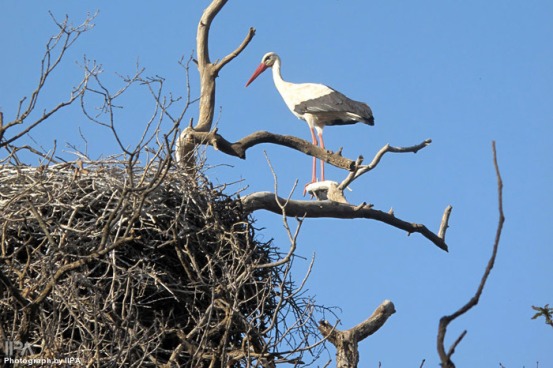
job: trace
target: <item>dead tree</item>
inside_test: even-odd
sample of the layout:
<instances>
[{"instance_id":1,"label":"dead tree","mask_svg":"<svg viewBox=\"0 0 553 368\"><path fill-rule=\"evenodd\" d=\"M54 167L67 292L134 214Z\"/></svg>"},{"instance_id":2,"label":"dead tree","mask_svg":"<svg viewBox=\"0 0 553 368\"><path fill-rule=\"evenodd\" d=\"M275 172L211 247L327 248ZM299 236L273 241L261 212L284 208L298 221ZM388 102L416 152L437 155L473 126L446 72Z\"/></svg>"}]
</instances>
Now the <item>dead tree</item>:
<instances>
[{"instance_id":1,"label":"dead tree","mask_svg":"<svg viewBox=\"0 0 553 368\"><path fill-rule=\"evenodd\" d=\"M279 197L277 192L261 192L247 194L241 198L241 203L247 212L267 210L281 215L304 218L319 217L342 218L363 218L376 220L410 233L419 233L441 249L447 251L445 237L452 206L445 209L440 226L436 233L428 229L425 225L409 222L396 217L394 213L377 210L371 204L363 203L355 205L348 203L344 195L344 189L355 180L375 168L386 153L415 153L432 143L430 139L410 147L394 147L386 144L374 157L368 165L363 165L363 159L361 155L356 159L347 159L339 152L325 150L299 138L274 134L266 131L253 133L235 142L230 142L221 135L217 129L212 129L215 100L215 81L225 65L239 55L251 40L255 33L254 29L250 28L245 38L233 52L221 58L216 62L211 62L208 43L210 27L214 19L228 0L213 0L205 10L198 25L197 40L198 56L196 62L200 75L201 85L199 117L195 126L190 125L180 133L176 149L176 157L179 164L189 170L194 167L194 150L200 145L210 145L223 153L245 159L247 150L256 145L266 143L281 145L320 159L326 162L349 172L341 183L328 182L312 184L308 189L318 197L318 201L301 201ZM383 325L386 320L395 310L392 302L384 302L371 318L351 330L339 331L331 328L329 322L320 322L319 329L324 336L338 349L337 358L340 367L356 367L358 358L357 343ZM373 323L375 318L379 323Z\"/></svg>"},{"instance_id":2,"label":"dead tree","mask_svg":"<svg viewBox=\"0 0 553 368\"><path fill-rule=\"evenodd\" d=\"M352 160L298 138L257 131L235 142L228 142L213 126L217 77L247 46L256 33L252 27L234 51L212 63L208 43L211 24L229 0L213 0L204 12L197 26L197 57L182 65L188 74L192 61L200 73L199 115L184 127L189 106L194 102L187 82L185 99L166 97L163 78L143 77L143 69L123 79L123 86L113 93L102 83L102 66L85 60L83 81L75 87L69 99L49 109L34 121L30 117L51 71L58 66L66 50L90 26L91 18L74 28L67 21L57 23L61 33L50 41L42 63L40 83L29 99L22 99L16 116L7 123L0 112L0 149L8 154L0 159L0 277L1 339L31 344L35 358L77 357L86 366L110 366L273 367L279 364L306 365L317 359L326 340L336 346L338 367L357 367L359 342L377 331L396 310L392 302L385 300L367 320L344 332L328 321L315 321L316 310L328 311L301 293L305 280L297 284L291 276L299 230L305 218L364 218L378 221L411 234L416 232L444 251L449 250L445 238L452 206L446 207L437 231L377 209L367 203L349 204L343 189L377 167L384 155L392 153L415 153L431 144L430 139L409 147L383 146L366 165L362 155ZM202 173L201 146L209 145L228 155L245 159L248 148L264 143L277 144L320 159L347 172L342 181L311 185L317 201L303 201L280 197L276 188L271 192L225 194L222 188L214 187ZM19 139L58 111L78 100L86 117L108 131L120 147L122 155L99 161L91 160L84 152L76 152L78 159L69 163L56 159L56 147L47 152L18 144ZM134 146L125 145L120 138L114 113L115 101L133 84L143 85L156 103L154 114L145 121L144 133ZM291 243L285 252L271 243L257 241L252 213L263 209L281 215ZM27 168L19 157L23 150L40 156L41 166ZM170 129L158 135L162 121L172 122ZM287 219L296 218L299 226L293 231Z\"/></svg>"},{"instance_id":3,"label":"dead tree","mask_svg":"<svg viewBox=\"0 0 553 368\"><path fill-rule=\"evenodd\" d=\"M241 44L232 52L215 62L211 62L208 43L210 27L215 17L228 0L214 0L205 10L198 25L197 40L198 56L196 62L200 76L201 84L199 117L195 126L189 126L182 131L178 140L176 156L178 161L185 166L190 164L190 158L198 145L210 145L224 153L244 159L248 149L258 144L267 143L281 145L320 159L332 165L350 171L341 183L334 185L330 184L323 188L314 188L314 192L324 192L323 198L328 200L320 201L314 206L307 201L286 200L286 213L290 216L352 218L369 218L389 224L410 233L420 233L440 248L447 251L447 245L445 241L445 234L451 207L446 208L438 233L433 233L424 225L408 222L395 217L395 215L372 209L372 206L365 203L354 205L347 203L343 193L344 189L355 180L375 168L386 153L415 153L432 143L430 139L411 147L394 147L386 144L374 157L371 163L363 166L363 157L359 156L356 160L344 158L340 152L332 152L316 146L307 141L295 137L278 135L266 131L253 133L232 144L219 134L217 129L212 129L215 100L215 81L224 66L238 56L249 43L255 34L255 30L251 27ZM242 198L245 208L251 211L263 209L279 213L281 212L276 202L283 199L275 199L276 193L251 193Z\"/></svg>"}]
</instances>

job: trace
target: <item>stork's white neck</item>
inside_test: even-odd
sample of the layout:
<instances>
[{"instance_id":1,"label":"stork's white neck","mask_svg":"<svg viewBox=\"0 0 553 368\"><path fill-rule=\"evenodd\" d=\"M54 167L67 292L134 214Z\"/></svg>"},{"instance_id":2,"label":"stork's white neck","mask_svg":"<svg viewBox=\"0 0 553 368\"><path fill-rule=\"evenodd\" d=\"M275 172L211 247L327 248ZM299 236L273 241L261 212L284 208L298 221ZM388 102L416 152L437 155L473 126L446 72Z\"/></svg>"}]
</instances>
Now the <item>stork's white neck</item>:
<instances>
[{"instance_id":1,"label":"stork's white neck","mask_svg":"<svg viewBox=\"0 0 553 368\"><path fill-rule=\"evenodd\" d=\"M277 57L272 67L272 71L274 83L277 89L283 98L286 100L286 93L287 87L291 85L292 84L288 82L283 80L281 73L281 63L280 58Z\"/></svg>"}]
</instances>

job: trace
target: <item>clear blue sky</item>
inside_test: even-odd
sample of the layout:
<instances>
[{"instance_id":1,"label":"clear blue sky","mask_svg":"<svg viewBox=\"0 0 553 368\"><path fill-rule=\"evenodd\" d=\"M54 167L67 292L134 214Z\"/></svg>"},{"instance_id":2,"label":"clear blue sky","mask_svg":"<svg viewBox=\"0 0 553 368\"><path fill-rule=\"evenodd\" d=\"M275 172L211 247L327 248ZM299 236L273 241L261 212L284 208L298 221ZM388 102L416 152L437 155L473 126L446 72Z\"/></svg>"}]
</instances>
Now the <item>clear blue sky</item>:
<instances>
[{"instance_id":1,"label":"clear blue sky","mask_svg":"<svg viewBox=\"0 0 553 368\"><path fill-rule=\"evenodd\" d=\"M457 309L473 295L491 251L497 220L497 198L490 143L495 139L505 186L504 199L506 221L497 261L478 307L450 326L449 343L465 328L469 332L453 357L458 367L536 367L553 367L553 329L539 320L533 322L531 305L553 304L553 246L550 233L553 222L553 162L550 143L553 132L553 1L416 1L230 1L215 21L211 38L211 58L221 57L236 47L252 25L258 32L245 52L225 68L218 79L217 103L220 133L232 141L260 129L309 139L309 129L286 109L267 72L246 89L244 85L266 51L280 53L284 78L293 82L323 82L373 107L376 126L330 127L324 133L329 149L344 147L344 155L355 158L360 154L369 159L386 143L404 147L432 137L432 145L417 154L387 155L376 170L355 182L347 198L353 203L368 202L385 211L392 207L399 218L424 224L436 231L444 208L449 204L454 207L447 239L451 252L444 253L420 236L406 234L375 221L315 219L305 221L299 241L299 254L308 258L316 254L315 266L307 287L319 304L342 307L341 328L349 328L366 318L383 299L392 299L398 311L378 333L362 342L360 367L416 367L426 358L425 368L438 366L435 344L439 317ZM67 96L70 87L78 81L83 54L103 65L105 77L113 88L119 85L116 74L132 74L138 60L148 75L163 75L173 93L184 94L184 74L176 61L193 53L197 20L208 1L122 2L3 1L0 7L1 60L0 108L8 121L13 118L19 99L32 91L38 77L39 63L47 38L56 30L46 11L50 10L60 19L67 13L75 23L99 9L95 30L83 36L54 77L38 107L44 108ZM281 194L286 194L297 179L302 187L310 178L310 158L278 146L259 146L249 151L245 162L208 149L208 164L222 165L207 172L214 182L244 181L229 191L248 185L246 192L273 190L273 179L262 151L266 151L277 172ZM55 137L60 148L68 141L84 149L78 128L88 137L88 152L92 159L118 151L108 132L91 124L76 110L69 110L32 135L47 150ZM144 90L135 89L118 116L118 126L128 143L135 142L149 115L151 101ZM279 216L256 212L261 238L272 239L284 250L289 246ZM340 181L346 173L329 167L327 178ZM192 67L191 85L193 96L198 94L197 73ZM308 261L295 264L298 281L307 267ZM196 116L192 108L187 117Z\"/></svg>"}]
</instances>

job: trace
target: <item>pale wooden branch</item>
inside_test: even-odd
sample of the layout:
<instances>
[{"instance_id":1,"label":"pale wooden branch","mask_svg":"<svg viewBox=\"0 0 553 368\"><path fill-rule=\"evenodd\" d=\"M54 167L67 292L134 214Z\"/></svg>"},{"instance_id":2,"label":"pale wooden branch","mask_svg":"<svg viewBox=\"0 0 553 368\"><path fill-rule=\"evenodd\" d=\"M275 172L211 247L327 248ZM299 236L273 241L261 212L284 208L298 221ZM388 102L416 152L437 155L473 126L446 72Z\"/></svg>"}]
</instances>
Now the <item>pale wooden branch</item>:
<instances>
[{"instance_id":1,"label":"pale wooden branch","mask_svg":"<svg viewBox=\"0 0 553 368\"><path fill-rule=\"evenodd\" d=\"M437 338L437 349L441 362L441 366L445 368L456 368L451 358L456 348L466 334L466 330L457 338L450 348L447 353L444 344L445 336L449 323L461 316L477 305L489 275L494 265L497 254L503 226L505 219L503 211L503 199L502 194L503 184L497 160L495 141L492 142L493 161L497 179L498 205L499 218L492 253L480 282L478 289L472 298L464 305L451 315L444 316L440 319Z\"/></svg>"},{"instance_id":2,"label":"pale wooden branch","mask_svg":"<svg viewBox=\"0 0 553 368\"><path fill-rule=\"evenodd\" d=\"M209 53L209 33L212 21L228 0L214 0L204 11L198 24L196 41L197 45L197 58L196 62L200 77L199 115L195 129L198 131L207 132L211 129L214 115L216 82L217 71L214 64L211 63ZM180 133L176 146L176 155L177 163L188 170L190 172L194 172L195 160L194 152L197 146L188 136L189 129L185 129Z\"/></svg>"},{"instance_id":3,"label":"pale wooden branch","mask_svg":"<svg viewBox=\"0 0 553 368\"><path fill-rule=\"evenodd\" d=\"M203 67L210 63L208 39L209 39L209 33L212 22L221 9L224 7L228 0L213 0L209 6L205 9L202 15L198 24L197 33L197 54L198 58L197 62L199 67Z\"/></svg>"},{"instance_id":4,"label":"pale wooden branch","mask_svg":"<svg viewBox=\"0 0 553 368\"><path fill-rule=\"evenodd\" d=\"M215 93L216 85L215 81L219 73L224 66L233 59L240 54L249 43L255 34L255 30L251 27L246 37L238 47L228 55L221 59L220 63L211 63L209 52L209 33L212 22L219 12L229 0L213 0L211 4L205 9L199 22L197 30L197 63L200 76L200 104L199 117L195 128L197 131L208 132L211 128L213 122L215 103Z\"/></svg>"},{"instance_id":5,"label":"pale wooden branch","mask_svg":"<svg viewBox=\"0 0 553 368\"><path fill-rule=\"evenodd\" d=\"M228 63L238 56L247 46L253 38L255 34L255 29L251 26L245 38L239 46L232 52L223 58L218 62L216 64L216 72L218 72Z\"/></svg>"},{"instance_id":6,"label":"pale wooden branch","mask_svg":"<svg viewBox=\"0 0 553 368\"><path fill-rule=\"evenodd\" d=\"M279 135L265 131L257 131L235 142L230 142L217 133L217 129L207 132L201 132L189 127L182 133L186 133L186 140L193 145L207 144L226 154L244 159L246 158L246 151L253 146L264 143L269 143L284 146L304 153L311 156L316 157L336 167L348 170L353 170L356 162L346 158L337 153L326 150L316 146L305 140L292 136Z\"/></svg>"},{"instance_id":7,"label":"pale wooden branch","mask_svg":"<svg viewBox=\"0 0 553 368\"><path fill-rule=\"evenodd\" d=\"M394 153L415 153L431 144L431 139L428 139L416 145L408 147L395 147L387 144L377 152L370 164L366 165L361 165L364 159L363 156L359 156L346 178L339 184L332 181L318 182L307 185L305 191L313 195L319 200L324 200L329 199L343 203L347 203L344 192L345 189L356 179L375 168L379 163L384 155L389 152ZM341 156L341 149L335 154ZM445 236L445 230L442 235L441 237ZM448 219L451 208L447 215ZM446 215L444 212L444 219L446 219ZM447 220L445 225L447 228Z\"/></svg>"},{"instance_id":8,"label":"pale wooden branch","mask_svg":"<svg viewBox=\"0 0 553 368\"><path fill-rule=\"evenodd\" d=\"M438 233L439 237L445 240L446 231L449 226L448 224L450 215L452 210L452 206L448 205L444 211L444 212Z\"/></svg>"},{"instance_id":9,"label":"pale wooden branch","mask_svg":"<svg viewBox=\"0 0 553 368\"><path fill-rule=\"evenodd\" d=\"M320 321L318 328L322 335L336 347L336 368L356 368L358 364L359 360L358 343L380 329L391 315L395 313L395 308L393 303L386 299L373 313L369 318L349 330L343 331L337 329L326 321Z\"/></svg>"},{"instance_id":10,"label":"pale wooden branch","mask_svg":"<svg viewBox=\"0 0 553 368\"><path fill-rule=\"evenodd\" d=\"M312 183L306 186L305 192L309 193L314 196L319 200L324 200L329 199L343 203L347 203L345 196L344 191L353 181L362 175L376 167L384 155L388 152L396 153L417 152L431 143L430 138L421 143L410 147L394 147L387 144L379 150L369 165L362 165L364 157L360 156L355 162L354 167L344 180L339 184L333 181L328 181ZM341 148L337 154L341 156ZM445 236L445 231L443 235Z\"/></svg>"},{"instance_id":11,"label":"pale wooden branch","mask_svg":"<svg viewBox=\"0 0 553 368\"><path fill-rule=\"evenodd\" d=\"M361 165L362 161L360 157L356 163L356 168L342 181L338 187L338 189L343 190L349 185L356 179L367 172L372 170L377 166L384 155L389 152L394 153L415 153L431 144L432 140L427 138L426 140L416 145L408 147L395 147L388 144L381 148L374 157L372 161L367 165Z\"/></svg>"},{"instance_id":12,"label":"pale wooden branch","mask_svg":"<svg viewBox=\"0 0 553 368\"><path fill-rule=\"evenodd\" d=\"M176 150L177 162L186 168L193 170L195 158L193 153L198 144L187 135L193 131L202 132L209 132L213 125L215 105L216 79L219 73L223 67L239 55L247 46L255 34L255 29L250 28L246 36L242 42L234 51L222 58L219 62L213 63L210 60L209 49L209 34L211 25L215 17L224 6L228 0L213 0L209 6L205 9L198 24L196 41L197 43L197 60L195 60L198 68L200 79L199 115L194 129L186 129L182 131L178 139Z\"/></svg>"},{"instance_id":13,"label":"pale wooden branch","mask_svg":"<svg viewBox=\"0 0 553 368\"><path fill-rule=\"evenodd\" d=\"M363 218L376 220L405 231L409 234L414 233L419 233L441 249L448 252L448 247L444 239L431 231L424 225L415 223L411 223L400 219L389 213L378 210L372 208L372 205L355 206L350 204L334 202L329 200L323 201L288 200L281 198L270 192L255 192L240 199L245 211L252 212L263 209L278 214L282 214L282 210L278 203L285 203L286 215L294 217L318 218L325 217L329 218L346 219Z\"/></svg>"}]
</instances>

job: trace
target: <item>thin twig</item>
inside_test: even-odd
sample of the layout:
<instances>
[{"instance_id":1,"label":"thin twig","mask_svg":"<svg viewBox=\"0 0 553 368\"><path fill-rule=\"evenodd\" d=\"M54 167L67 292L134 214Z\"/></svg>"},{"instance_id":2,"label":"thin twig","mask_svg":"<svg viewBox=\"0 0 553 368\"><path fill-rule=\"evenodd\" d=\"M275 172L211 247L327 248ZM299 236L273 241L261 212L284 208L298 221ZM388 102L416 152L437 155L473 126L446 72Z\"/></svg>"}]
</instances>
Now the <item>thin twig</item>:
<instances>
[{"instance_id":1,"label":"thin twig","mask_svg":"<svg viewBox=\"0 0 553 368\"><path fill-rule=\"evenodd\" d=\"M449 323L456 319L467 312L475 306L476 306L483 291L484 287L494 265L498 250L501 235L505 218L503 210L503 184L497 159L496 145L494 140L492 144L493 162L496 175L498 198L498 208L499 216L493 248L492 254L486 267L477 290L473 297L464 305L452 314L444 316L440 319L437 338L437 348L441 363L444 368L454 368L455 366L451 359L456 347L466 334L466 330L461 334L452 345L446 354L444 343L445 337Z\"/></svg>"},{"instance_id":2,"label":"thin twig","mask_svg":"<svg viewBox=\"0 0 553 368\"><path fill-rule=\"evenodd\" d=\"M432 140L427 138L426 140L416 145L408 147L397 147L391 146L387 144L378 151L371 162L367 165L360 165L362 161L362 157L358 159L357 165L353 171L339 184L338 189L343 190L348 186L356 179L362 175L374 169L379 163L384 155L389 152L392 153L415 153L431 144Z\"/></svg>"}]
</instances>

